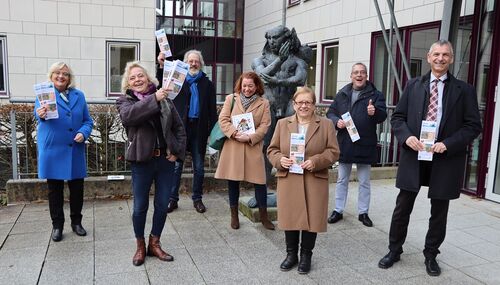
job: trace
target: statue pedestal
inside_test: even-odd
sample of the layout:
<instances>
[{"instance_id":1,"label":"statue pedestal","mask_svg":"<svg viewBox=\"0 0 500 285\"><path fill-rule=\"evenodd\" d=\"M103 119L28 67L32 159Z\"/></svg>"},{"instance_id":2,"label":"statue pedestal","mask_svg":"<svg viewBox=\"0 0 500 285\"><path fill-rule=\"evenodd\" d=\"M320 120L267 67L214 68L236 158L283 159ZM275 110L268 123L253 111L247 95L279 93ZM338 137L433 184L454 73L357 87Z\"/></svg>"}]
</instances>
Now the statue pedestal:
<instances>
[{"instance_id":1,"label":"statue pedestal","mask_svg":"<svg viewBox=\"0 0 500 285\"><path fill-rule=\"evenodd\" d=\"M259 208L250 208L248 205L248 201L253 197L249 196L244 196L246 197L240 197L239 202L239 211L251 221L255 223L261 222L260 221ZM268 207L267 209L269 220L273 221L277 221L277 207Z\"/></svg>"}]
</instances>

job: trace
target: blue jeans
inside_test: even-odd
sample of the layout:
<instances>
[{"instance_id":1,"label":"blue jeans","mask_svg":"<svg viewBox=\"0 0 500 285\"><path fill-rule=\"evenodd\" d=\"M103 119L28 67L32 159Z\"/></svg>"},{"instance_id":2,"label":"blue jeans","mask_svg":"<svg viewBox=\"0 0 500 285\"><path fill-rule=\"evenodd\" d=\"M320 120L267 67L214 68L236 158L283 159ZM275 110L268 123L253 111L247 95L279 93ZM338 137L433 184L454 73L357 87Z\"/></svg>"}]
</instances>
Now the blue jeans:
<instances>
[{"instance_id":1,"label":"blue jeans","mask_svg":"<svg viewBox=\"0 0 500 285\"><path fill-rule=\"evenodd\" d=\"M198 146L199 144L199 136L196 132L197 128L196 126L197 122L188 123L188 127L186 130L188 133L188 140L186 150L191 153L193 169L192 199L194 201L198 201L202 199L203 189L204 173L204 161L205 151L201 152ZM183 169L183 161L179 161L175 163L174 178L175 176L175 183L173 184L171 189L170 200L179 201L179 192L181 177Z\"/></svg>"},{"instance_id":2,"label":"blue jeans","mask_svg":"<svg viewBox=\"0 0 500 285\"><path fill-rule=\"evenodd\" d=\"M174 181L174 162L170 162L163 156L152 158L149 162L131 163L132 183L132 187L134 199L132 221L133 219L134 232L136 238L143 238L146 219L149 203L149 195L152 183L155 182L154 208L151 234L155 236L160 236L164 227L167 215L167 209L169 201L170 190Z\"/></svg>"},{"instance_id":3,"label":"blue jeans","mask_svg":"<svg viewBox=\"0 0 500 285\"><path fill-rule=\"evenodd\" d=\"M254 184L255 190L255 196L257 203L257 207L260 208L267 208L267 188L266 184ZM229 202L231 207L237 206L238 204L240 189L239 190L240 181L238 181L228 180L228 186Z\"/></svg>"}]
</instances>

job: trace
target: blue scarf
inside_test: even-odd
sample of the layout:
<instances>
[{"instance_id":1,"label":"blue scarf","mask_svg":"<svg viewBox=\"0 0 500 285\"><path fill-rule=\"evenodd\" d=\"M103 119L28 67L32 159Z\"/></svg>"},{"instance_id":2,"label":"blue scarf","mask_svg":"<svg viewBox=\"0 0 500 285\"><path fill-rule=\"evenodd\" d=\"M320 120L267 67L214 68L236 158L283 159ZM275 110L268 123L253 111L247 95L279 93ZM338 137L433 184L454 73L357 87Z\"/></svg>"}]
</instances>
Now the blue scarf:
<instances>
[{"instance_id":1,"label":"blue scarf","mask_svg":"<svg viewBox=\"0 0 500 285\"><path fill-rule=\"evenodd\" d=\"M199 116L199 92L197 86L198 81L204 76L204 72L200 71L195 75L192 75L188 72L186 79L190 86L190 91L191 95L189 108L188 117L189 118L198 118Z\"/></svg>"}]
</instances>

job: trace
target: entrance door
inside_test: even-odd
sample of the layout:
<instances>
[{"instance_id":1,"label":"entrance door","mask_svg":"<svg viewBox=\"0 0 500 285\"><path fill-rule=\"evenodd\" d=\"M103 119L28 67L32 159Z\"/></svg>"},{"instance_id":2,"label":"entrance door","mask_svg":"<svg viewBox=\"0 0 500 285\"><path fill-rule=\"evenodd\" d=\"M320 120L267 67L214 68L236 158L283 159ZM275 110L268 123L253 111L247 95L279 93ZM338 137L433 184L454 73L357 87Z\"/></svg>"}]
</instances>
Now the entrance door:
<instances>
[{"instance_id":1,"label":"entrance door","mask_svg":"<svg viewBox=\"0 0 500 285\"><path fill-rule=\"evenodd\" d=\"M499 75L498 82L495 91L496 100L495 107L493 128L491 145L489 163L488 168L488 172L485 197L490 200L500 202L500 101L499 94L500 78L500 72Z\"/></svg>"}]
</instances>

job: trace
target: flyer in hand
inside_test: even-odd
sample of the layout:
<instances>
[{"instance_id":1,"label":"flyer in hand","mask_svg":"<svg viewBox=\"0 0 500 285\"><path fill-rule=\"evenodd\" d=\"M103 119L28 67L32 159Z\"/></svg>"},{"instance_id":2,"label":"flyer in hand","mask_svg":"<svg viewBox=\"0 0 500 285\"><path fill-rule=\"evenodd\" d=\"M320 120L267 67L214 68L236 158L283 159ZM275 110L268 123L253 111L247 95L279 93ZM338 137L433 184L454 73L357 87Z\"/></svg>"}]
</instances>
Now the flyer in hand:
<instances>
[{"instance_id":1,"label":"flyer in hand","mask_svg":"<svg viewBox=\"0 0 500 285\"><path fill-rule=\"evenodd\" d=\"M356 127L349 112L346 112L346 113L342 115L342 119L344 122L347 130L349 134L352 141L353 142L354 142L360 139L360 137Z\"/></svg>"},{"instance_id":2,"label":"flyer in hand","mask_svg":"<svg viewBox=\"0 0 500 285\"><path fill-rule=\"evenodd\" d=\"M239 132L250 135L251 134L255 133L255 127L252 113L246 113L242 114L231 116L231 120L233 125L238 131Z\"/></svg>"},{"instance_id":3,"label":"flyer in hand","mask_svg":"<svg viewBox=\"0 0 500 285\"><path fill-rule=\"evenodd\" d=\"M290 142L290 154L289 158L294 160L294 163L290 166L289 171L290 173L303 174L304 170L303 169L300 165L304 162L305 154L305 134L297 133L291 133Z\"/></svg>"},{"instance_id":4,"label":"flyer in hand","mask_svg":"<svg viewBox=\"0 0 500 285\"><path fill-rule=\"evenodd\" d=\"M422 121L420 136L420 140L424 145L424 150L418 152L418 160L428 161L432 161L433 157L433 153L431 149L435 142L436 136L436 129L437 125L435 121Z\"/></svg>"},{"instance_id":5,"label":"flyer in hand","mask_svg":"<svg viewBox=\"0 0 500 285\"><path fill-rule=\"evenodd\" d=\"M172 100L178 95L186 78L189 69L189 65L179 60L172 61L164 61L163 80L163 86L168 89L172 89L172 91L168 93L168 98Z\"/></svg>"},{"instance_id":6,"label":"flyer in hand","mask_svg":"<svg viewBox=\"0 0 500 285\"><path fill-rule=\"evenodd\" d=\"M58 115L57 104L55 94L55 90L54 86L52 82L42 82L44 83L34 84L34 91L39 101L41 106L43 105L47 106L47 110L45 120L53 119L57 119Z\"/></svg>"},{"instance_id":7,"label":"flyer in hand","mask_svg":"<svg viewBox=\"0 0 500 285\"><path fill-rule=\"evenodd\" d=\"M164 28L159 30L155 31L155 33L159 47L161 52L164 53L165 57L170 57L173 55L172 54L168 41Z\"/></svg>"}]
</instances>

